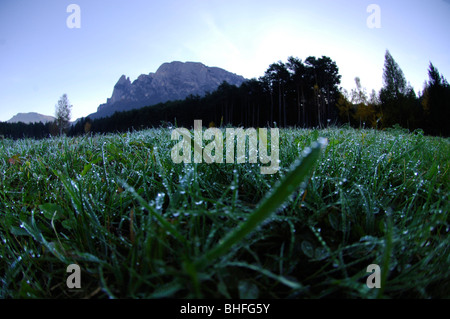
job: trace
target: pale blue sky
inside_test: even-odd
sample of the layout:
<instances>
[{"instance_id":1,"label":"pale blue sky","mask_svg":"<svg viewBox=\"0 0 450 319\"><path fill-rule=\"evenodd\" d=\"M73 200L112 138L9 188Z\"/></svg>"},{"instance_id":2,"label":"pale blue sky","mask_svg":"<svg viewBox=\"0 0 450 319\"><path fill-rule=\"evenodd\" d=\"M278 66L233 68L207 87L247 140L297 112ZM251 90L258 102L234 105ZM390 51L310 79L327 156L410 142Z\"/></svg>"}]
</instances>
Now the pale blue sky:
<instances>
[{"instance_id":1,"label":"pale blue sky","mask_svg":"<svg viewBox=\"0 0 450 319\"><path fill-rule=\"evenodd\" d=\"M450 77L449 41L450 27L450 2L445 0L367 0L324 0L308 1L298 0L256 1L238 0L178 0L154 1L132 0L0 0L0 121L6 121L19 112L37 112L53 116L55 104L62 94L67 93L73 106L73 119L95 112L98 106L111 96L114 85L123 73L133 81L141 74L153 73L162 63L176 60L201 62L209 66L217 66L249 78L262 76L269 65L279 60L286 61L290 55L304 59L309 56L328 56L337 62L342 77L342 86L349 90L354 87L354 78L358 75L368 91L381 89L385 50L389 50L404 72L407 79L417 91L422 90L424 81L428 79L427 70L430 60L445 77ZM73 3L81 7L81 29L69 29L65 23L70 14L66 12L67 6ZM367 28L367 7L372 3L381 6L381 29Z\"/></svg>"}]
</instances>

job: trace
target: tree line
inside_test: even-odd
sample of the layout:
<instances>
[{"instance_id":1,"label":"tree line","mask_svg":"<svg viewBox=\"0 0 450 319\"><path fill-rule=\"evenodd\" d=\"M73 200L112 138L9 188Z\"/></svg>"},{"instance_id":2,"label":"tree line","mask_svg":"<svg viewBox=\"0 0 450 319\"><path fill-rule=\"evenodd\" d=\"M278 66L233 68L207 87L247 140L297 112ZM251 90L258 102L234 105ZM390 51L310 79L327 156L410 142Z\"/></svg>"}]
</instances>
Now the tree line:
<instances>
[{"instance_id":1,"label":"tree line","mask_svg":"<svg viewBox=\"0 0 450 319\"><path fill-rule=\"evenodd\" d=\"M44 138L49 137L51 131L52 123L47 123L45 124L41 122L37 123L26 124L22 122L14 123L0 122L0 138L9 138L13 139L30 138L40 139Z\"/></svg>"},{"instance_id":2,"label":"tree line","mask_svg":"<svg viewBox=\"0 0 450 319\"><path fill-rule=\"evenodd\" d=\"M209 92L203 97L191 95L184 100L172 101L129 111L118 112L109 117L98 119L82 118L64 132L71 136L93 133L123 132L161 126L165 123L180 127L192 127L195 119L200 119L209 126L275 127L325 127L329 125L341 125L346 123L353 127L360 127L382 129L398 125L410 130L421 129L427 134L443 136L450 136L450 132L445 122L449 117L450 105L450 85L431 62L429 69L429 78L422 92L416 93L406 80L403 72L390 53L386 50L383 74L383 86L379 93L373 91L368 95L359 78L355 79L356 87L349 92L340 88L341 78L338 67L332 59L326 56L318 58L310 56L304 60L290 56L286 62L279 61L270 65L261 78L248 80L239 87L224 82L213 92ZM22 127L29 137L40 138L51 133L51 125L46 125L36 134L28 128ZM0 135L9 136L3 128L3 122L0 126Z\"/></svg>"},{"instance_id":3,"label":"tree line","mask_svg":"<svg viewBox=\"0 0 450 319\"><path fill-rule=\"evenodd\" d=\"M416 93L405 77L403 72L390 53L386 50L383 74L383 86L378 94L373 90L369 96L362 86L359 77L355 78L356 88L350 91L342 90L337 105L341 121L348 123L354 127L388 128L396 125L411 130L422 129L426 134L440 136L450 136L450 126L446 123L450 116L450 86L446 79L441 75L436 67L430 62L428 72L429 79L425 83L423 91Z\"/></svg>"},{"instance_id":4,"label":"tree line","mask_svg":"<svg viewBox=\"0 0 450 319\"><path fill-rule=\"evenodd\" d=\"M9 138L14 139L29 138L40 139L52 136L62 135L68 133L70 129L71 110L73 106L70 103L67 94L63 94L60 98L55 106L55 121L44 123L40 122L32 123L25 123L21 122L15 123L0 122L0 138Z\"/></svg>"}]
</instances>

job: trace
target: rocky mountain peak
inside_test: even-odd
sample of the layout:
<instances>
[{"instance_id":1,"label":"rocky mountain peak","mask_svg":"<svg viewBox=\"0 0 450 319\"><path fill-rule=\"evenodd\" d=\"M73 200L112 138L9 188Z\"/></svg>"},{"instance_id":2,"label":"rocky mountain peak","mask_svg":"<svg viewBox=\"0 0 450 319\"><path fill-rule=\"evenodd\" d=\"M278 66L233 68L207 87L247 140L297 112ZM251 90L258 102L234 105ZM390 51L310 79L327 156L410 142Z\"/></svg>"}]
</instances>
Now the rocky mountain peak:
<instances>
[{"instance_id":1,"label":"rocky mountain peak","mask_svg":"<svg viewBox=\"0 0 450 319\"><path fill-rule=\"evenodd\" d=\"M131 83L130 78L125 76L126 75L122 75L118 81L116 85L117 87L117 85L121 86L119 85L127 86L131 85Z\"/></svg>"},{"instance_id":2,"label":"rocky mountain peak","mask_svg":"<svg viewBox=\"0 0 450 319\"><path fill-rule=\"evenodd\" d=\"M112 95L105 104L100 105L96 113L89 115L92 119L109 116L118 111L124 111L174 100L184 99L190 95L203 95L207 92L213 92L219 85L225 81L232 85L240 86L245 80L243 77L229 72L223 69L215 67L209 67L197 62L187 62L173 61L175 62L165 63L160 66L155 73L143 74L138 77L135 81L131 82L128 76L122 75L114 87Z\"/></svg>"}]
</instances>

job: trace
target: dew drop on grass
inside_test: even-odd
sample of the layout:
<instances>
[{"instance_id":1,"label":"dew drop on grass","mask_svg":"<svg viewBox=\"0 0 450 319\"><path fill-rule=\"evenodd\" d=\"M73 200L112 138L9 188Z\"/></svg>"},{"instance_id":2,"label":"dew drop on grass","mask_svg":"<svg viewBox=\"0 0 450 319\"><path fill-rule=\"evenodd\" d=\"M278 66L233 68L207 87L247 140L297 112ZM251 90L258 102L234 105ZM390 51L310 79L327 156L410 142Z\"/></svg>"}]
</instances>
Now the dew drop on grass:
<instances>
[{"instance_id":1,"label":"dew drop on grass","mask_svg":"<svg viewBox=\"0 0 450 319\"><path fill-rule=\"evenodd\" d=\"M317 247L315 251L315 258L318 260L322 260L328 257L329 255L328 251L323 247Z\"/></svg>"},{"instance_id":2,"label":"dew drop on grass","mask_svg":"<svg viewBox=\"0 0 450 319\"><path fill-rule=\"evenodd\" d=\"M155 208L158 210L161 210L163 206L164 202L165 194L163 193L159 193L158 192L157 197L155 201L155 206L156 204Z\"/></svg>"},{"instance_id":3,"label":"dew drop on grass","mask_svg":"<svg viewBox=\"0 0 450 319\"><path fill-rule=\"evenodd\" d=\"M314 248L312 244L308 241L307 242L306 240L301 243L301 248L304 254L309 257L312 258L314 255Z\"/></svg>"}]
</instances>

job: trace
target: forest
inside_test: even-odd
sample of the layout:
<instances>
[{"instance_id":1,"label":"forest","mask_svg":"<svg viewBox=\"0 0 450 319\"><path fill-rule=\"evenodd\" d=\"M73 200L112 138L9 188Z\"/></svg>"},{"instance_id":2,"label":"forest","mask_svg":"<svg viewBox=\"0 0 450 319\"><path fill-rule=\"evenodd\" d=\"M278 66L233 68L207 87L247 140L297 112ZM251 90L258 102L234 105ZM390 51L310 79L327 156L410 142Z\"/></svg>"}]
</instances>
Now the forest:
<instances>
[{"instance_id":1,"label":"forest","mask_svg":"<svg viewBox=\"0 0 450 319\"><path fill-rule=\"evenodd\" d=\"M355 78L355 87L349 92L341 87L341 77L338 66L330 57L324 56L318 58L310 56L304 60L290 56L286 62L279 61L270 65L261 78L248 80L239 87L223 82L215 92L209 92L204 96L190 96L184 100L168 102L123 112L117 112L111 117L92 120L88 118L81 118L65 132L69 137L89 133L123 132L167 125L181 127L191 127L197 118L210 126L279 127L323 128L332 125L349 125L355 128L365 128L384 129L397 126L413 131L419 129L429 135L450 137L450 128L445 122L450 116L450 84L430 61L428 72L429 77L422 91L416 93L406 79L402 70L389 51L386 51L383 73L383 86L379 92L372 91L369 95L358 77ZM41 138L60 134L54 123L45 124L0 123L0 136L16 139L21 138Z\"/></svg>"}]
</instances>

